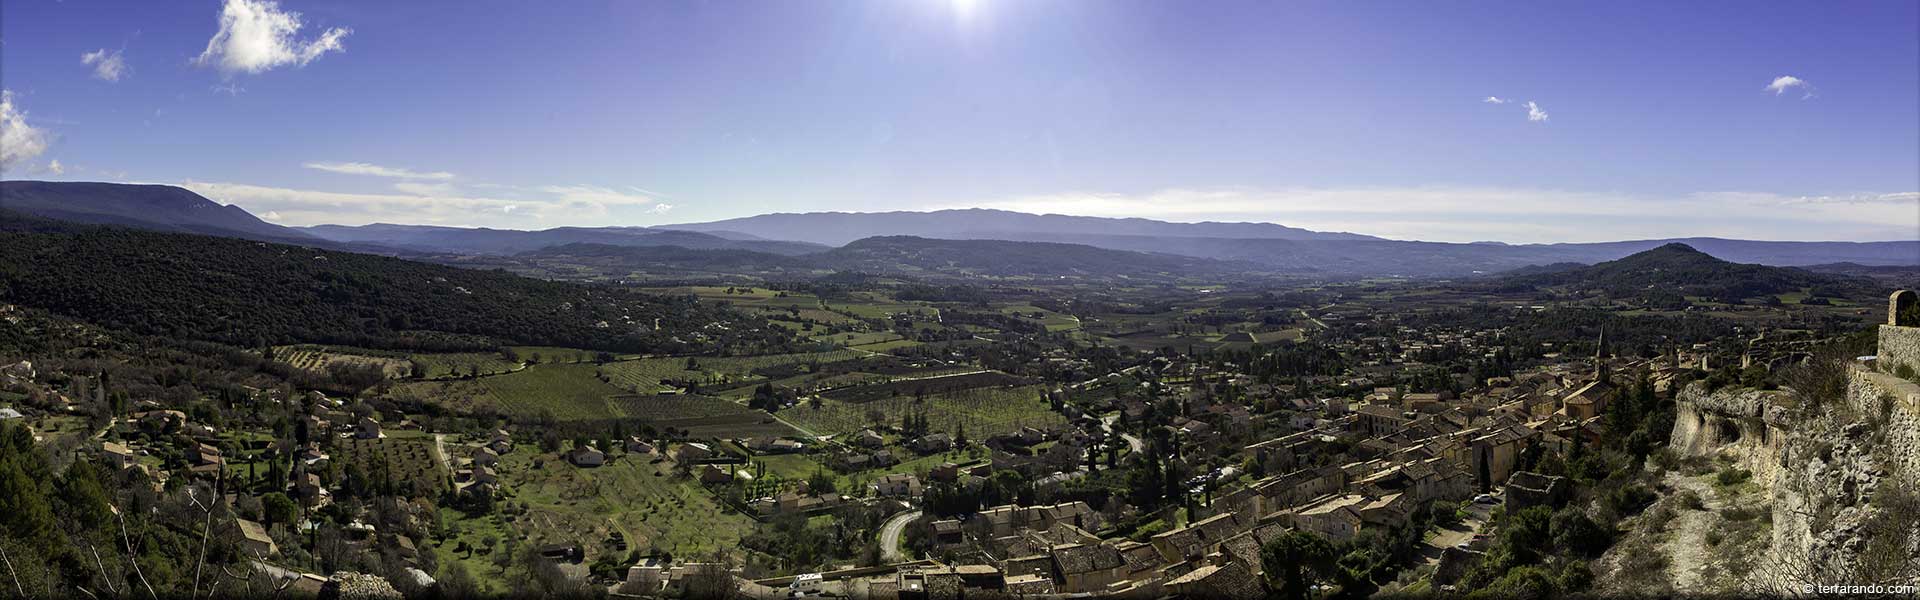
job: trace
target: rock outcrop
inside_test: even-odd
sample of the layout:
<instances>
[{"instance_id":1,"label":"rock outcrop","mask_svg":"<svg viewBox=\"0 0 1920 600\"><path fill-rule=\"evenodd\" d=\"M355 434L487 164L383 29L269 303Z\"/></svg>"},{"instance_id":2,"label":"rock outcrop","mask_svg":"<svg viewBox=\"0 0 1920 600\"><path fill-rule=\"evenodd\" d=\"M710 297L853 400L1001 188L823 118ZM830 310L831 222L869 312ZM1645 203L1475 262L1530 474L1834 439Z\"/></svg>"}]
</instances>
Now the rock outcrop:
<instances>
[{"instance_id":1,"label":"rock outcrop","mask_svg":"<svg viewBox=\"0 0 1920 600\"><path fill-rule=\"evenodd\" d=\"M1920 384L1894 374L1897 367L1919 359L1920 327L1888 324L1878 328L1882 357L1843 364L1847 385L1841 398L1808 397L1788 391L1725 389L1710 392L1698 382L1678 394L1676 420L1670 446L1677 454L1728 459L1750 472L1771 500L1771 543L1749 583L1751 593L1801 594L1807 584L1873 585L1920 584Z\"/></svg>"}]
</instances>

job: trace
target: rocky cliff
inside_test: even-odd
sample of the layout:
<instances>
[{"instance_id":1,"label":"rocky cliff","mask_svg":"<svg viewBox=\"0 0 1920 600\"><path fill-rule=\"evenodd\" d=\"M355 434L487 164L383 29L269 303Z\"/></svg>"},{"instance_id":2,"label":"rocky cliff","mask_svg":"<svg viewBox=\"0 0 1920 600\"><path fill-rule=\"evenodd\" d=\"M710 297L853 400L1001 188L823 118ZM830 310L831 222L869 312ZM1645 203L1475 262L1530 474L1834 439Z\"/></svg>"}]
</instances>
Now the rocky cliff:
<instances>
[{"instance_id":1,"label":"rocky cliff","mask_svg":"<svg viewBox=\"0 0 1920 600\"><path fill-rule=\"evenodd\" d=\"M1727 389L1709 391L1699 382L1684 389L1677 398L1677 416L1670 447L1680 456L1709 457L1753 472L1752 479L1771 506L1742 507L1763 510L1771 519L1770 543L1740 592L1802 594L1805 584L1920 584L1920 429L1920 385L1879 369L1872 360L1831 365L1844 371L1845 393L1830 397L1786 391ZM1890 328L1899 349L1915 327L1882 327L1883 344Z\"/></svg>"}]
</instances>

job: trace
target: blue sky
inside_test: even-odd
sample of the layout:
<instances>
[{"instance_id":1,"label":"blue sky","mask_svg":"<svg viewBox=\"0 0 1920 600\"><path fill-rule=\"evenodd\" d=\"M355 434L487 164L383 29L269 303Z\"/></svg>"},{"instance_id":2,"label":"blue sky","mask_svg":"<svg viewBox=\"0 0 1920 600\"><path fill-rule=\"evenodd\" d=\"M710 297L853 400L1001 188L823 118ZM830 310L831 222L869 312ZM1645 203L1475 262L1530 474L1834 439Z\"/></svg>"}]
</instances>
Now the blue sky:
<instances>
[{"instance_id":1,"label":"blue sky","mask_svg":"<svg viewBox=\"0 0 1920 600\"><path fill-rule=\"evenodd\" d=\"M0 12L0 81L6 91L0 152L6 178L178 183L283 224L398 222L524 228L693 222L768 212L918 210L967 206L1174 220L1263 221L1408 239L1555 242L1707 235L1764 239L1920 239L1920 2L1303 3L890 0L871 2L347 2L335 0L119 2L8 0Z\"/></svg>"}]
</instances>

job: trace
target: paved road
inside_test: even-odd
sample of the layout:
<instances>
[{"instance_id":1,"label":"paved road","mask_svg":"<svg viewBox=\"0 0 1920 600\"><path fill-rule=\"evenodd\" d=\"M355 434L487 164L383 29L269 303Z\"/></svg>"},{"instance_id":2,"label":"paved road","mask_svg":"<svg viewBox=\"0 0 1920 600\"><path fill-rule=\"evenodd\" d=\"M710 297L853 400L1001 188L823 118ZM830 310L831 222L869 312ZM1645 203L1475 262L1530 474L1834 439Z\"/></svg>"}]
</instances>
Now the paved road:
<instances>
[{"instance_id":1,"label":"paved road","mask_svg":"<svg viewBox=\"0 0 1920 600\"><path fill-rule=\"evenodd\" d=\"M912 510L897 514L889 519L882 527L879 538L879 543L882 554L882 561L888 563L906 562L913 559L900 550L900 538L905 526L922 515L922 511Z\"/></svg>"},{"instance_id":2,"label":"paved road","mask_svg":"<svg viewBox=\"0 0 1920 600\"><path fill-rule=\"evenodd\" d=\"M1123 433L1117 433L1129 446L1132 453L1137 454L1143 453L1145 449L1143 440L1131 434ZM1102 418L1101 422L1104 430L1111 435L1116 433L1112 426L1118 419L1118 414L1111 414Z\"/></svg>"}]
</instances>

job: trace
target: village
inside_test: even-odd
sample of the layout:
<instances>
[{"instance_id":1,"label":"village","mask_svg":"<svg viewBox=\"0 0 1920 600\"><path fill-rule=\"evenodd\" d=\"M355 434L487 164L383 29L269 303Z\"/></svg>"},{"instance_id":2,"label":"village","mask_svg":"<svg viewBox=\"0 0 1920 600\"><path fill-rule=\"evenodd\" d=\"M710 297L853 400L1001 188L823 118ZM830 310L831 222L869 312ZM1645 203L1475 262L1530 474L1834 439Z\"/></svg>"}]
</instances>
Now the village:
<instances>
[{"instance_id":1,"label":"village","mask_svg":"<svg viewBox=\"0 0 1920 600\"><path fill-rule=\"evenodd\" d=\"M726 589L766 598L808 593L857 598L917 598L1002 593L1011 595L1246 596L1265 588L1261 550L1285 535L1305 533L1348 551L1377 553L1369 585L1385 590L1451 589L1486 552L1498 514L1565 505L1576 493L1566 465L1583 450L1666 434L1636 420L1686 382L1718 372L1730 378L1796 356L1798 346L1723 342L1649 344L1611 341L1603 327L1591 339L1518 347L1512 322L1418 327L1404 313L1325 310L1299 313L1310 326L1276 345L1245 343L1217 332L1214 352L1136 352L1120 363L1096 348L1067 346L1030 354L1024 376L985 378L964 364L1007 344L1049 338L1030 329L969 330L974 340L933 359L917 345L897 349L913 392L889 379L833 383L880 356L810 367L816 375L739 388L738 402L767 406L777 424L734 437L722 427L629 426L550 428L519 419L422 412L375 399L337 399L317 390L248 389L250 400L297 416L258 430L107 392L110 385L82 376L49 377L24 360L1 369L9 396L43 409L0 409L0 418L27 422L41 441L71 446L159 496L181 489L216 492L233 516L223 531L278 585L314 592L339 583L317 566L357 564L380 572L399 591L432 589L449 574L482 591L490 578L537 572L619 596L710 595ZM940 414L984 390L1031 394L1032 411L1007 422ZM894 396L857 417L837 422L814 416L880 394ZM746 555L711 543L714 532L735 532ZM851 321L822 328L821 336L866 335ZM925 319L872 321L924 332ZM660 523L694 514L700 529Z\"/></svg>"}]
</instances>

